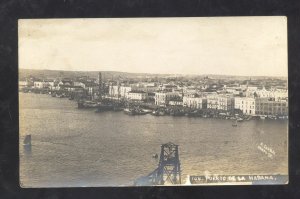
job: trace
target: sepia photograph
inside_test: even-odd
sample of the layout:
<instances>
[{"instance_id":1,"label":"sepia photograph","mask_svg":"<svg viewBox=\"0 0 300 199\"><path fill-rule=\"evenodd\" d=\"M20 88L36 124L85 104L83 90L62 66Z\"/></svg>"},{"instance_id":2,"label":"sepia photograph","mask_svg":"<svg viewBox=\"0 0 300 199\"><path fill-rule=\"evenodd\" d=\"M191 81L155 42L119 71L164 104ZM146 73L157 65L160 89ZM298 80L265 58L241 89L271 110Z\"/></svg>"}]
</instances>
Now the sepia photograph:
<instances>
[{"instance_id":1,"label":"sepia photograph","mask_svg":"<svg viewBox=\"0 0 300 199\"><path fill-rule=\"evenodd\" d=\"M199 186L289 184L288 169L288 71L287 18L283 16L255 16L249 17L170 17L144 18L86 18L54 19L18 19L18 46L19 124L19 164L20 186L24 188L55 187L99 187L142 186Z\"/></svg>"}]
</instances>

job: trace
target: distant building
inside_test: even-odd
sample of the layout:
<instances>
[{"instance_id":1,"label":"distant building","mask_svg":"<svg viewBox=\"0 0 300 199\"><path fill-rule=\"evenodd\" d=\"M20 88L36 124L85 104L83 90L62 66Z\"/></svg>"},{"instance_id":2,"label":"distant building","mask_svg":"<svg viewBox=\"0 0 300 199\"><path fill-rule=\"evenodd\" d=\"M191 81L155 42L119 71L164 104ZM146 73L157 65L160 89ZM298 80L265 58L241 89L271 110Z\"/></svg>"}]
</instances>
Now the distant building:
<instances>
[{"instance_id":1,"label":"distant building","mask_svg":"<svg viewBox=\"0 0 300 199\"><path fill-rule=\"evenodd\" d=\"M66 85L61 85L60 88L60 90L71 91L69 92L74 91L72 92L77 91L82 91L85 89L80 86L74 86L70 85L72 86Z\"/></svg>"},{"instance_id":2,"label":"distant building","mask_svg":"<svg viewBox=\"0 0 300 199\"><path fill-rule=\"evenodd\" d=\"M167 92L172 92L178 88L176 85L166 84L165 84L161 86L161 90Z\"/></svg>"},{"instance_id":3,"label":"distant building","mask_svg":"<svg viewBox=\"0 0 300 199\"><path fill-rule=\"evenodd\" d=\"M46 88L50 85L46 82L42 81L35 81L34 84L34 88L43 89L41 88Z\"/></svg>"},{"instance_id":4,"label":"distant building","mask_svg":"<svg viewBox=\"0 0 300 199\"><path fill-rule=\"evenodd\" d=\"M34 85L34 83L33 82L28 80L28 79L24 80L20 80L19 83L19 88L28 87L30 87Z\"/></svg>"},{"instance_id":5,"label":"distant building","mask_svg":"<svg viewBox=\"0 0 300 199\"><path fill-rule=\"evenodd\" d=\"M68 86L72 86L73 84L71 80L67 79L66 80L62 80L58 83L59 87L61 85Z\"/></svg>"},{"instance_id":6,"label":"distant building","mask_svg":"<svg viewBox=\"0 0 300 199\"><path fill-rule=\"evenodd\" d=\"M127 94L126 98L130 100L139 101L143 101L147 99L148 95L146 92L142 91L129 91Z\"/></svg>"},{"instance_id":7,"label":"distant building","mask_svg":"<svg viewBox=\"0 0 300 199\"><path fill-rule=\"evenodd\" d=\"M85 81L74 81L73 84L75 86L81 86L79 87L85 88L85 84L83 82Z\"/></svg>"},{"instance_id":8,"label":"distant building","mask_svg":"<svg viewBox=\"0 0 300 199\"><path fill-rule=\"evenodd\" d=\"M237 109L241 110L244 113L242 114L249 115L255 115L255 100L254 98L244 97L235 97L235 103L234 108Z\"/></svg>"}]
</instances>

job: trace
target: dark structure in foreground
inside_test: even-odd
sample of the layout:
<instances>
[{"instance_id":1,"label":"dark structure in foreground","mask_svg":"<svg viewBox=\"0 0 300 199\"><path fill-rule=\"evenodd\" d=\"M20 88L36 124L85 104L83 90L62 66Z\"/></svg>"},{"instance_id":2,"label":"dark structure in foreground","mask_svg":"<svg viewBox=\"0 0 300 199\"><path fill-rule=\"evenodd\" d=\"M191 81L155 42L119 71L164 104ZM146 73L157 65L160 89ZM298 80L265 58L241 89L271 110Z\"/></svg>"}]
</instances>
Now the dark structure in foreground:
<instances>
[{"instance_id":1,"label":"dark structure in foreground","mask_svg":"<svg viewBox=\"0 0 300 199\"><path fill-rule=\"evenodd\" d=\"M157 168L152 172L149 175L141 177L136 180L134 184L137 186L158 185L172 185L181 184L181 174L179 156L178 150L178 146L170 142L165 144L161 145L161 151L159 163Z\"/></svg>"}]
</instances>

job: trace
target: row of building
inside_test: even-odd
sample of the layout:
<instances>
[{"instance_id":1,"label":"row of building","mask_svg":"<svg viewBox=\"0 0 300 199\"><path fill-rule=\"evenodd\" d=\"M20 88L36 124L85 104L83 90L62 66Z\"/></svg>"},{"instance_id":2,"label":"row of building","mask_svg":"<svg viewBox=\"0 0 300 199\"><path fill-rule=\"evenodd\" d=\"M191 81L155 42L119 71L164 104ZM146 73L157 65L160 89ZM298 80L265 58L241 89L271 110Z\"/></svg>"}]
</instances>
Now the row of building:
<instances>
[{"instance_id":1,"label":"row of building","mask_svg":"<svg viewBox=\"0 0 300 199\"><path fill-rule=\"evenodd\" d=\"M241 110L246 115L288 115L288 93L286 89L274 89L266 90L265 88L259 89L257 87L245 85L237 86L225 86L221 87L215 92L199 92L194 86L182 87L172 84L145 83L125 84L121 84L113 85L113 83L106 84L108 90L106 94L108 97L136 101L147 101L159 106L177 106L188 107L194 109L210 109L226 111ZM18 82L20 87L29 87L41 89L46 88L52 90L85 91L90 95L94 95L99 93L99 84L101 77L100 75L98 82L93 80L89 81L87 78L83 79L73 80L63 79L58 81L54 80L36 80L30 81L26 80Z\"/></svg>"},{"instance_id":2,"label":"row of building","mask_svg":"<svg viewBox=\"0 0 300 199\"><path fill-rule=\"evenodd\" d=\"M63 79L61 80L23 80L19 81L19 87L20 89L25 87L27 88L44 89L48 89L51 91L65 90L66 91L85 91L89 94L92 95L97 92L98 92L99 88L98 84L94 82L90 81L74 81L67 79Z\"/></svg>"},{"instance_id":3,"label":"row of building","mask_svg":"<svg viewBox=\"0 0 300 199\"><path fill-rule=\"evenodd\" d=\"M162 106L177 106L188 107L194 109L212 109L226 111L232 111L237 109L242 111L246 115L280 115L284 116L288 115L288 108L287 93L271 91L269 94L262 97L254 96L239 96L232 94L205 93L197 94L189 94L176 91L158 91L153 93L140 90L132 90L132 87L122 87L122 86L118 88L119 90L119 97L125 98L131 100L140 101L144 101L149 99L153 99L155 105ZM112 90L117 93L115 89ZM259 89L257 93L261 92ZM111 92L110 94L115 95Z\"/></svg>"}]
</instances>

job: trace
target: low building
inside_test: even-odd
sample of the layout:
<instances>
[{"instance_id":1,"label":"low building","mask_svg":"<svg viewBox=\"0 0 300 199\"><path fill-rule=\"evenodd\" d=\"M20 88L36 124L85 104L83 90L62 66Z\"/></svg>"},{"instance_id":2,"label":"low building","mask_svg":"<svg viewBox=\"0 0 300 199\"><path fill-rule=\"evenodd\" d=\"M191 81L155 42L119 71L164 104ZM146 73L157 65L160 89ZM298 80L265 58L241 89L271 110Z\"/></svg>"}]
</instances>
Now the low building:
<instances>
[{"instance_id":1,"label":"low building","mask_svg":"<svg viewBox=\"0 0 300 199\"><path fill-rule=\"evenodd\" d=\"M70 85L72 86L66 85L61 85L60 87L60 91L61 90L72 92L82 91L85 89L80 86L74 86Z\"/></svg>"},{"instance_id":2,"label":"low building","mask_svg":"<svg viewBox=\"0 0 300 199\"><path fill-rule=\"evenodd\" d=\"M237 109L241 110L244 113L242 114L249 115L255 115L255 100L254 98L244 97L235 97L235 99L234 108Z\"/></svg>"},{"instance_id":3,"label":"low building","mask_svg":"<svg viewBox=\"0 0 300 199\"><path fill-rule=\"evenodd\" d=\"M138 101L142 101L147 100L148 95L149 94L143 91L129 91L127 94L126 98L130 100Z\"/></svg>"},{"instance_id":4,"label":"low building","mask_svg":"<svg viewBox=\"0 0 300 199\"><path fill-rule=\"evenodd\" d=\"M256 115L260 115L275 116L288 116L288 102L285 100L271 100L268 98L256 98L255 101L255 111Z\"/></svg>"}]
</instances>

